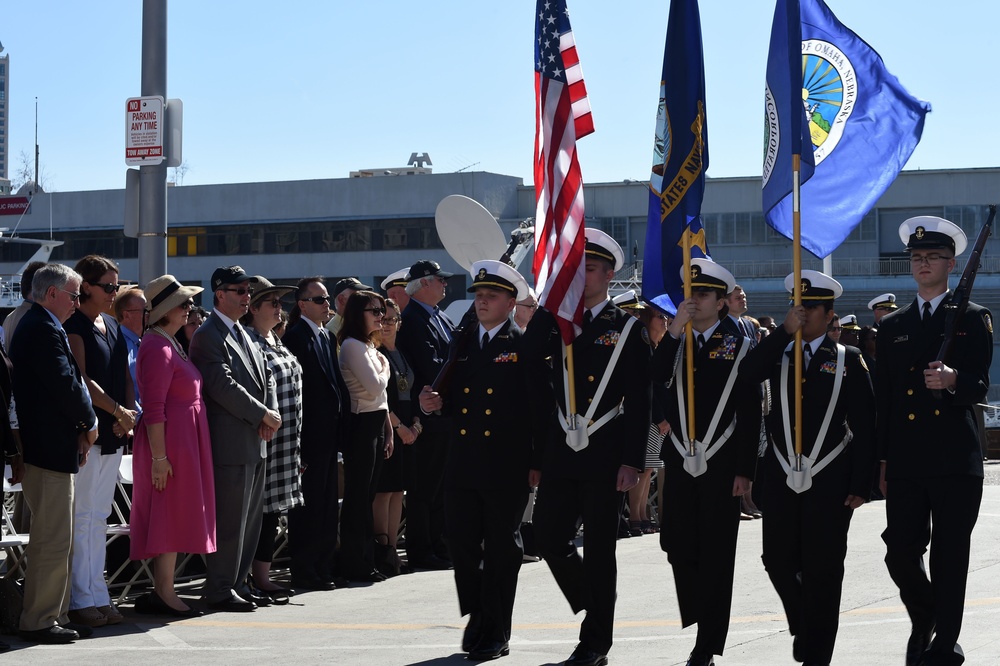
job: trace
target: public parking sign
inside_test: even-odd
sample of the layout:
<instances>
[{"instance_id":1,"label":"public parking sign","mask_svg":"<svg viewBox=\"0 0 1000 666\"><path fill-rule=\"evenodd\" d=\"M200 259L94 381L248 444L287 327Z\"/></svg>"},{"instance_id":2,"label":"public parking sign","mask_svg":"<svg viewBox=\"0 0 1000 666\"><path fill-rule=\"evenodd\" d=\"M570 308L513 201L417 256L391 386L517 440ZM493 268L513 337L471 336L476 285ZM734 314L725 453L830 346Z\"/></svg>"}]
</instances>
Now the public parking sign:
<instances>
[{"instance_id":1,"label":"public parking sign","mask_svg":"<svg viewBox=\"0 0 1000 666\"><path fill-rule=\"evenodd\" d=\"M127 99L126 128L126 165L158 165L164 161L163 139L164 113L164 99L160 96L131 98Z\"/></svg>"}]
</instances>

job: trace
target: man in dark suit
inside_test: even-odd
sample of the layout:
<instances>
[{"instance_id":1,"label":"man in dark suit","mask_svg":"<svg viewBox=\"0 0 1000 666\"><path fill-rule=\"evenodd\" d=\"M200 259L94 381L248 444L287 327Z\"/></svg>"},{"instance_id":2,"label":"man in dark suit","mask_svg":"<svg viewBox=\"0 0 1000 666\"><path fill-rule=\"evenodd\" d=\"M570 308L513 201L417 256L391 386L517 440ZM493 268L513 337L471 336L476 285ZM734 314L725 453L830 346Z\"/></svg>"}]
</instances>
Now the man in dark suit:
<instances>
[{"instance_id":1,"label":"man in dark suit","mask_svg":"<svg viewBox=\"0 0 1000 666\"><path fill-rule=\"evenodd\" d=\"M769 380L776 399L767 419L770 444L765 456L770 482L765 491L768 513L763 525L763 563L782 602L793 639L793 659L812 665L831 664L837 632L849 526L854 510L862 505L870 493L875 458L874 439L875 417L874 397L868 370L858 348L838 344L828 332L835 300L843 293L839 282L817 271L802 270L801 305L790 309L783 323L744 359L743 372L753 381ZM795 453L795 332L801 328L803 346L802 399L802 457L798 466ZM785 289L794 291L794 273L785 279Z\"/></svg>"},{"instance_id":2,"label":"man in dark suit","mask_svg":"<svg viewBox=\"0 0 1000 666\"><path fill-rule=\"evenodd\" d=\"M620 246L604 231L586 230L583 328L572 344L577 428L568 426L566 350L554 315L543 308L538 310L524 336L524 352L531 355L532 368L550 358L552 371L541 381L530 382L532 408L544 409L549 421L549 430L536 441L545 440L541 452L532 463L532 485L539 485L534 520L539 549L574 612L587 611L580 630L580 642L566 664L581 666L605 665L613 640L617 563L615 553L621 496L637 483L644 466L650 415L649 347L642 324L612 303L608 290L615 271L621 268L624 258ZM585 525L583 558L574 543L580 517Z\"/></svg>"},{"instance_id":3,"label":"man in dark suit","mask_svg":"<svg viewBox=\"0 0 1000 666\"><path fill-rule=\"evenodd\" d=\"M412 484L406 495L406 550L410 568L443 569L451 566L444 540L444 503L442 489L447 442L450 434L447 418L431 413L423 417L424 432L410 448L412 467ZM411 393L413 402L418 401L422 387L431 385L447 359L449 348L456 326L437 306L446 296L447 279L454 274L442 270L436 262L422 259L411 266L406 291L412 298L402 314L402 324L397 341L398 346L413 367L415 378Z\"/></svg>"},{"instance_id":4,"label":"man in dark suit","mask_svg":"<svg viewBox=\"0 0 1000 666\"><path fill-rule=\"evenodd\" d=\"M454 368L447 388L440 394L425 386L419 397L424 412L440 411L452 419L444 479L446 538L454 567L461 613L471 617L461 646L471 660L488 660L508 654L512 614L518 573L524 556L518 528L526 505L534 427L510 415L523 412L524 392L528 381L527 360L521 350L521 333L509 318L517 300L527 297L528 286L516 270L497 260L482 260L472 265L473 282L468 291L475 294L475 308L478 325L456 337L452 344L458 346Z\"/></svg>"},{"instance_id":5,"label":"man in dark suit","mask_svg":"<svg viewBox=\"0 0 1000 666\"><path fill-rule=\"evenodd\" d=\"M259 537L263 513L266 445L280 424L274 380L259 347L252 342L237 320L247 312L255 278L249 277L239 265L217 268L211 279L215 309L198 329L191 340L190 357L203 376L202 392L206 407L212 445L216 494L217 551L208 555L204 596L210 609L220 611L247 612L270 601L250 591L246 583Z\"/></svg>"},{"instance_id":6,"label":"man in dark suit","mask_svg":"<svg viewBox=\"0 0 1000 666\"><path fill-rule=\"evenodd\" d=\"M955 343L942 363L936 359L945 335L945 324L952 298L947 279L968 242L960 227L940 218L923 216L907 219L899 230L909 252L918 294L913 302L882 318L876 340L877 441L881 470L881 489L886 498L887 528L882 536L887 546L886 564L913 624L906 652L906 664L962 664L965 657L957 643L962 623L971 538L981 503L984 472L974 405L986 399L993 348L991 312L971 302L954 330ZM931 550L929 580L922 560L929 542Z\"/></svg>"},{"instance_id":7,"label":"man in dark suit","mask_svg":"<svg viewBox=\"0 0 1000 666\"><path fill-rule=\"evenodd\" d=\"M740 511L740 497L749 492L755 472L760 435L761 405L755 383L743 377L740 366L750 347L750 341L727 314L725 295L733 291L734 278L727 269L707 259L692 259L691 274L684 279L691 284L692 296L678 305L677 314L653 356L652 380L669 384L664 414L672 429L660 452L664 463L664 518L659 540L672 566L683 626L698 625L695 645L688 662L688 666L710 666L716 654L723 654L729 623ZM689 397L684 332L688 320L692 323L694 370L696 374L695 395ZM689 432L688 405L694 401L694 433ZM694 440L696 456L690 454L690 441Z\"/></svg>"},{"instance_id":8,"label":"man in dark suit","mask_svg":"<svg viewBox=\"0 0 1000 666\"><path fill-rule=\"evenodd\" d=\"M301 440L302 463L305 469L302 476L304 503L291 509L288 516L292 582L293 588L327 590L333 589L333 571L338 529L338 445L346 438L351 410L349 391L342 377L336 351L336 339L323 327L329 316L330 298L321 277L309 277L298 282L295 299L302 318L292 326L282 340L302 365L303 383L303 418Z\"/></svg>"},{"instance_id":9,"label":"man in dark suit","mask_svg":"<svg viewBox=\"0 0 1000 666\"><path fill-rule=\"evenodd\" d=\"M33 517L27 555L30 565L25 579L23 611L20 620L20 636L26 640L48 643L67 643L91 632L89 628L69 626L68 611L70 592L69 576L73 538L74 475L86 461L90 449L97 437L97 419L80 371L73 358L62 325L78 307L81 276L64 265L52 264L39 268L32 283L33 304L20 321L11 343L11 359L14 366L13 384L24 459L23 493Z\"/></svg>"}]
</instances>

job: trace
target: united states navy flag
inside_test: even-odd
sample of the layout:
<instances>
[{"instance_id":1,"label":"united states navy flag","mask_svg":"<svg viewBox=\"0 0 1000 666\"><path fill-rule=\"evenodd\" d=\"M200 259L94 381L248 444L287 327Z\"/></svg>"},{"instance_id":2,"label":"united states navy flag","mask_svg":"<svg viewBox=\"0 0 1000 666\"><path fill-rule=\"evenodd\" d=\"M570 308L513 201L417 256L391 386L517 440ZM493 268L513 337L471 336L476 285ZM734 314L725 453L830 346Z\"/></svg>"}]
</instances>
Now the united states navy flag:
<instances>
[{"instance_id":1,"label":"united states navy flag","mask_svg":"<svg viewBox=\"0 0 1000 666\"><path fill-rule=\"evenodd\" d=\"M642 280L642 297L672 315L676 314L676 304L683 300L683 286L680 273L683 262L682 240L685 232L691 235L692 257L708 257L708 250L700 217L708 159L704 64L698 0L671 0L668 22L656 125L652 171L649 186L649 205Z\"/></svg>"},{"instance_id":2,"label":"united states navy flag","mask_svg":"<svg viewBox=\"0 0 1000 666\"><path fill-rule=\"evenodd\" d=\"M767 70L767 86L765 110L767 131L763 175L763 208L767 222L782 235L792 239L791 155L795 152L796 136L802 136L801 245L820 258L828 255L843 242L897 176L918 143L930 105L911 96L887 69L878 53L846 26L840 23L822 0L777 0ZM801 86L788 76L801 62ZM795 130L799 113L804 124L801 135Z\"/></svg>"}]
</instances>

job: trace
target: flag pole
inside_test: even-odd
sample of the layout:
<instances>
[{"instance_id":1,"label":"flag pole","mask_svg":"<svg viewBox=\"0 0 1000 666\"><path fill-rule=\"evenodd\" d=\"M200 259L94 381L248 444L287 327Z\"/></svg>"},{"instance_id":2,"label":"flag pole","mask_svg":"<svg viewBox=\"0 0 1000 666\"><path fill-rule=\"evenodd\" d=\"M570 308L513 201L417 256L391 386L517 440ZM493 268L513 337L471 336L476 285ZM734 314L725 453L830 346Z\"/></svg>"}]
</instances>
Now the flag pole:
<instances>
[{"instance_id":1,"label":"flag pole","mask_svg":"<svg viewBox=\"0 0 1000 666\"><path fill-rule=\"evenodd\" d=\"M801 273L801 225L800 202L800 168L801 154L792 154L792 189L793 201L792 214L793 228L793 303L796 308L801 305L802 286ZM794 353L795 365L794 443L795 459L795 471L802 471L801 463L802 449L802 392L803 358L802 331L801 327L795 332L795 349Z\"/></svg>"},{"instance_id":2,"label":"flag pole","mask_svg":"<svg viewBox=\"0 0 1000 666\"><path fill-rule=\"evenodd\" d=\"M693 327L690 318L685 325L685 355L686 369L687 423L689 455L693 457L696 453L695 442L696 438L694 376L694 352ZM691 238L690 227L684 229L682 240L684 268L684 300L690 299L692 293L691 282Z\"/></svg>"},{"instance_id":3,"label":"flag pole","mask_svg":"<svg viewBox=\"0 0 1000 666\"><path fill-rule=\"evenodd\" d=\"M577 427L577 414L575 384L575 373L573 353L573 343L566 345L567 367L567 376L566 378L568 390L568 397L569 403L567 407L569 423L568 424L569 428L575 430Z\"/></svg>"}]
</instances>

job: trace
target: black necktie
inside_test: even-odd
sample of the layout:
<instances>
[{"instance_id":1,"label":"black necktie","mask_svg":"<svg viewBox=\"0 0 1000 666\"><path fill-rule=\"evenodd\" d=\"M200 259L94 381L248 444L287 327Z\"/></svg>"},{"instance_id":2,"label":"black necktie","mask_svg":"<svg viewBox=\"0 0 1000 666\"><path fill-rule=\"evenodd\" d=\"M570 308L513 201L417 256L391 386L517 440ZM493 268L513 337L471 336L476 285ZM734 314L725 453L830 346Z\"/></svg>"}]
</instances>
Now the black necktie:
<instances>
[{"instance_id":1,"label":"black necktie","mask_svg":"<svg viewBox=\"0 0 1000 666\"><path fill-rule=\"evenodd\" d=\"M488 332L487 332L483 334L483 335L481 343L481 349L485 349L488 344L490 340L490 338Z\"/></svg>"},{"instance_id":2,"label":"black necktie","mask_svg":"<svg viewBox=\"0 0 1000 666\"><path fill-rule=\"evenodd\" d=\"M704 335L699 333L696 338L697 342L697 351L701 350L705 344L705 340Z\"/></svg>"},{"instance_id":3,"label":"black necktie","mask_svg":"<svg viewBox=\"0 0 1000 666\"><path fill-rule=\"evenodd\" d=\"M803 367L808 368L810 364L812 356L811 345L805 343L803 350Z\"/></svg>"},{"instance_id":4,"label":"black necktie","mask_svg":"<svg viewBox=\"0 0 1000 666\"><path fill-rule=\"evenodd\" d=\"M323 329L318 332L320 342L321 356L322 354L321 364L328 377L333 388L336 397L335 404L332 406L334 410L334 416L339 416L341 411L341 397L336 368L337 362L334 356L328 335Z\"/></svg>"},{"instance_id":5,"label":"black necktie","mask_svg":"<svg viewBox=\"0 0 1000 666\"><path fill-rule=\"evenodd\" d=\"M238 323L234 323L233 328L233 333L236 340L240 345L240 346L247 355L248 359L252 360L252 355L248 347L245 339L241 331Z\"/></svg>"},{"instance_id":6,"label":"black necktie","mask_svg":"<svg viewBox=\"0 0 1000 666\"><path fill-rule=\"evenodd\" d=\"M925 301L922 307L923 311L922 318L922 322L926 325L931 319L932 315L931 310L931 306L929 301Z\"/></svg>"},{"instance_id":7,"label":"black necktie","mask_svg":"<svg viewBox=\"0 0 1000 666\"><path fill-rule=\"evenodd\" d=\"M583 326L585 327L589 325L592 321L593 317L592 312L588 309L584 311L583 320Z\"/></svg>"}]
</instances>

